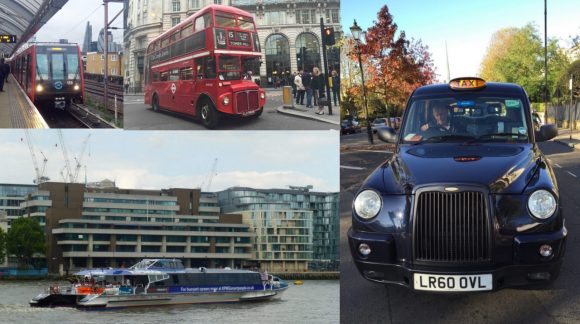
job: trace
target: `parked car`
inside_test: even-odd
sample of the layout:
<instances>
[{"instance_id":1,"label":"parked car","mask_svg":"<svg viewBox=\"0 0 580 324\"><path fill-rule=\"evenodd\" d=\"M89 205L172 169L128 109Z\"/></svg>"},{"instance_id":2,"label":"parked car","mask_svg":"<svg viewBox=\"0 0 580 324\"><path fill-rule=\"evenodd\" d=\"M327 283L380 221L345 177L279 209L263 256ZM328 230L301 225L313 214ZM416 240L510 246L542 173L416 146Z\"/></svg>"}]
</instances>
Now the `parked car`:
<instances>
[{"instance_id":1,"label":"parked car","mask_svg":"<svg viewBox=\"0 0 580 324\"><path fill-rule=\"evenodd\" d=\"M387 126L387 118L375 118L371 125L371 127L373 134L376 134L377 132L378 127Z\"/></svg>"},{"instance_id":2,"label":"parked car","mask_svg":"<svg viewBox=\"0 0 580 324\"><path fill-rule=\"evenodd\" d=\"M359 132L360 134L361 130L360 127L357 121L355 120L343 120L341 123L341 134L344 135L349 134L353 134Z\"/></svg>"}]
</instances>

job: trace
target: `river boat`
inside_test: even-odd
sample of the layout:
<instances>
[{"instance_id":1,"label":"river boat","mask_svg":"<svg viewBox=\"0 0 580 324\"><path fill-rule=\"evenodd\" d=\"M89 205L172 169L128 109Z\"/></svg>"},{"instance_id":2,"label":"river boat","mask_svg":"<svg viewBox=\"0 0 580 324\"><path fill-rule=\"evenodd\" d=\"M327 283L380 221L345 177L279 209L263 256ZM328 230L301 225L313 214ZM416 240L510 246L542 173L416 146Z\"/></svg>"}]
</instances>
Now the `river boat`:
<instances>
[{"instance_id":1,"label":"river boat","mask_svg":"<svg viewBox=\"0 0 580 324\"><path fill-rule=\"evenodd\" d=\"M184 304L252 301L279 298L288 287L286 282L274 276L254 271L231 269L185 268L180 260L170 259L145 259L127 269L112 268L83 270L75 274L77 281L69 286L60 286L53 284L44 292L33 298L30 302L31 306L42 307L68 306L82 308L119 308L139 306L150 306Z\"/></svg>"}]
</instances>

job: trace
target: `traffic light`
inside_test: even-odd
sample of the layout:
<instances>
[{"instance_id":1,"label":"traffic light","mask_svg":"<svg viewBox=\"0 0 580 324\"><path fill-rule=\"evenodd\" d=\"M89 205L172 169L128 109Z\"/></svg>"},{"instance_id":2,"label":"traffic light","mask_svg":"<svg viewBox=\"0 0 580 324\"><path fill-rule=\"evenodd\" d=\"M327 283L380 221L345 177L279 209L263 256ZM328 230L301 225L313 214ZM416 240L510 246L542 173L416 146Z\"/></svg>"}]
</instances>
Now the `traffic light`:
<instances>
[{"instance_id":1,"label":"traffic light","mask_svg":"<svg viewBox=\"0 0 580 324\"><path fill-rule=\"evenodd\" d=\"M324 30L323 40L323 44L327 46L330 46L335 45L335 39L334 28L332 27L326 27Z\"/></svg>"}]
</instances>

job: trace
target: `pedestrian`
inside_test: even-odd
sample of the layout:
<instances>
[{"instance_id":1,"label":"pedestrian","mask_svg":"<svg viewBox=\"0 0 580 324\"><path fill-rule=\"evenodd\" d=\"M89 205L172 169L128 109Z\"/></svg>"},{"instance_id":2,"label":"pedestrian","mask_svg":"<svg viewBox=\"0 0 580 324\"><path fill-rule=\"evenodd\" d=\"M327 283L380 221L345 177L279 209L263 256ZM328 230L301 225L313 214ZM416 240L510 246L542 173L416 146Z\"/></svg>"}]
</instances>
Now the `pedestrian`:
<instances>
[{"instance_id":1,"label":"pedestrian","mask_svg":"<svg viewBox=\"0 0 580 324\"><path fill-rule=\"evenodd\" d=\"M294 72L293 74L289 76L288 81L288 83L292 86L292 90L293 98L296 99L297 93L296 86L294 82L295 78L296 78L297 72Z\"/></svg>"},{"instance_id":2,"label":"pedestrian","mask_svg":"<svg viewBox=\"0 0 580 324\"><path fill-rule=\"evenodd\" d=\"M337 106L340 104L340 76L339 76L337 71L333 70L331 76L332 74L332 91L333 95L334 105Z\"/></svg>"},{"instance_id":3,"label":"pedestrian","mask_svg":"<svg viewBox=\"0 0 580 324\"><path fill-rule=\"evenodd\" d=\"M297 89L296 104L304 105L304 99L305 89L302 80L303 71L304 70L300 69L294 80L294 83Z\"/></svg>"},{"instance_id":4,"label":"pedestrian","mask_svg":"<svg viewBox=\"0 0 580 324\"><path fill-rule=\"evenodd\" d=\"M1 58L0 61L0 92L4 92L3 88L5 80L8 78L9 69L8 65L4 63L4 58Z\"/></svg>"},{"instance_id":5,"label":"pedestrian","mask_svg":"<svg viewBox=\"0 0 580 324\"><path fill-rule=\"evenodd\" d=\"M10 65L6 63L4 63L5 73L5 83L9 83L9 78L11 71Z\"/></svg>"},{"instance_id":6,"label":"pedestrian","mask_svg":"<svg viewBox=\"0 0 580 324\"><path fill-rule=\"evenodd\" d=\"M319 91L322 84L320 70L316 67L313 68L311 86L313 92L314 106L318 106L318 99L320 94Z\"/></svg>"},{"instance_id":7,"label":"pedestrian","mask_svg":"<svg viewBox=\"0 0 580 324\"><path fill-rule=\"evenodd\" d=\"M306 107L308 108L312 108L312 75L308 72L304 72L302 76L302 83L304 87L306 94L307 100Z\"/></svg>"},{"instance_id":8,"label":"pedestrian","mask_svg":"<svg viewBox=\"0 0 580 324\"><path fill-rule=\"evenodd\" d=\"M125 89L125 93L127 94L128 93L129 83L125 83L124 87Z\"/></svg>"}]
</instances>

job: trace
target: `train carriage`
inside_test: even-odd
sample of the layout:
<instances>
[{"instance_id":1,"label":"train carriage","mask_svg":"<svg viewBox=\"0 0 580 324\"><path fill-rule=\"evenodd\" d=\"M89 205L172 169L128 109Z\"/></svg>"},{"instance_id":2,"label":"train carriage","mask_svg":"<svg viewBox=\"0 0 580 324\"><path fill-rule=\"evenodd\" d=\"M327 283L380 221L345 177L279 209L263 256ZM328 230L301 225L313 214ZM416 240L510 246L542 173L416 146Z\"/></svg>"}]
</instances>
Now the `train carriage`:
<instances>
[{"instance_id":1,"label":"train carriage","mask_svg":"<svg viewBox=\"0 0 580 324\"><path fill-rule=\"evenodd\" d=\"M83 103L84 81L79 45L75 44L35 43L13 57L10 62L12 73L34 104L38 107L45 107L65 109L73 101Z\"/></svg>"}]
</instances>

